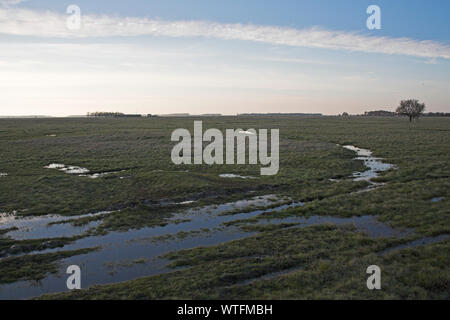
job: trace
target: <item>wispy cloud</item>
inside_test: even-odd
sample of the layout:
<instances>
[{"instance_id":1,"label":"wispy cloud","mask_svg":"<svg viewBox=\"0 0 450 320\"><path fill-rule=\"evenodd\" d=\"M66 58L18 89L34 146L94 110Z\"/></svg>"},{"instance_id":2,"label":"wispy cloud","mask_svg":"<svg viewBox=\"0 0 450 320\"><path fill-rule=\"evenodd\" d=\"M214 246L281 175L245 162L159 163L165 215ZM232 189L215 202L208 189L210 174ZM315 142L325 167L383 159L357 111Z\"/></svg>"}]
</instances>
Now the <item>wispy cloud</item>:
<instances>
[{"instance_id":1,"label":"wispy cloud","mask_svg":"<svg viewBox=\"0 0 450 320\"><path fill-rule=\"evenodd\" d=\"M434 41L421 41L408 38L400 38L369 36L353 32L335 31L316 28L300 29L272 26L264 26L249 24L229 24L201 21L170 21L133 17L117 17L102 15L82 15L82 28L78 30L70 30L66 27L67 15L48 11L40 12L23 9L0 9L0 33L9 35L47 37L70 38L127 36L140 36L145 35L175 37L202 37L229 40L236 40L260 42L279 45L352 51L373 53L396 54L430 58L441 58L450 59L450 46Z\"/></svg>"},{"instance_id":2,"label":"wispy cloud","mask_svg":"<svg viewBox=\"0 0 450 320\"><path fill-rule=\"evenodd\" d=\"M0 6L7 7L13 6L26 1L28 0L0 0Z\"/></svg>"}]
</instances>

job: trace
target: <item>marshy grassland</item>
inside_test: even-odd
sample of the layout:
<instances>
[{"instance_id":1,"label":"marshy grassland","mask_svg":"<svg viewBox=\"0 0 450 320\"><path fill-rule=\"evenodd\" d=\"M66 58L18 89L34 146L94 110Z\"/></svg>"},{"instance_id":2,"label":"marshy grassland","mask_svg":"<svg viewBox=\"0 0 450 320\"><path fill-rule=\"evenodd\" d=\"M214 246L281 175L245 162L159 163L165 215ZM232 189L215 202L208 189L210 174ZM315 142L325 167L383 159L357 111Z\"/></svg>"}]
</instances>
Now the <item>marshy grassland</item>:
<instances>
[{"instance_id":1,"label":"marshy grassland","mask_svg":"<svg viewBox=\"0 0 450 320\"><path fill-rule=\"evenodd\" d=\"M450 219L450 118L422 118L411 123L405 118L362 117L230 116L231 117L114 119L108 118L0 119L0 172L8 174L0 177L0 213L5 213L0 228L0 293L15 289L4 285L22 281L40 281L66 268L66 259L100 251L103 244L88 240L140 230L164 229L185 222L183 212L205 207L209 208L259 196L273 195L281 201L229 210L228 215L238 214L236 220L228 220L220 228L234 228L245 235L232 240L171 250L160 255L167 265L165 272L145 274L145 245L151 248L161 245L159 241L148 241L131 260L140 263L115 262L120 266L141 268L138 276L116 280L114 276L81 290L41 292L44 299L351 299L450 299L450 291ZM170 141L171 132L179 127L192 131L194 120L203 120L203 128L280 129L280 170L276 176L259 176L260 165L173 165L170 156L175 142ZM272 224L270 219L314 216L345 218L371 216L388 227L404 232L404 236L371 237L350 223L305 225L291 222ZM371 150L374 156L396 166L372 179L380 186L365 192L359 192L371 184L367 181L354 181L352 174L366 170L363 161L355 160L355 153L341 146L352 145ZM49 216L59 217L48 223L48 233L54 228L80 228L78 233L61 231L56 237L43 231L31 238L22 225L15 225L13 221L32 221ZM196 230L179 230L171 235L161 234L157 239L171 241L195 241L198 232L210 237L216 230L200 227ZM380 266L382 274L382 290L368 290L366 268L374 264ZM95 178L44 167L52 164L65 164L89 169L89 174L105 174ZM422 245L384 251L419 239L431 239ZM279 211L268 210L276 205L300 201L302 206L291 206ZM256 177L253 179L221 178L220 173ZM261 211L245 220L242 215L257 209ZM109 266L115 261L102 261ZM430 241L439 236L441 241Z\"/></svg>"}]
</instances>

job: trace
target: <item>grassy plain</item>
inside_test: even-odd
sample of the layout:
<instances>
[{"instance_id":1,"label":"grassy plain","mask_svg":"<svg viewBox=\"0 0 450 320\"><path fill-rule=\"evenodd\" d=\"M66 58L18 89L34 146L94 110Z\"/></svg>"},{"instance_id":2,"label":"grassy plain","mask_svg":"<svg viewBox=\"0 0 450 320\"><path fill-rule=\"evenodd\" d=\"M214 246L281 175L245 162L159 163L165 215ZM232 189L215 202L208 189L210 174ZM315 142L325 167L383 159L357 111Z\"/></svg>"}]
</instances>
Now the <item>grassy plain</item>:
<instances>
[{"instance_id":1,"label":"grassy plain","mask_svg":"<svg viewBox=\"0 0 450 320\"><path fill-rule=\"evenodd\" d=\"M280 170L277 176L259 176L259 165L221 166L174 166L170 159L170 133L177 128L187 128L192 132L194 118L102 119L0 119L0 171L9 174L0 178L0 212L17 211L17 215L32 216L50 214L75 215L106 210L122 210L100 217L76 219L73 223L84 223L93 219L101 219L101 225L89 232L98 234L164 224L177 205L155 208L152 204L169 200L174 202L197 200L192 206L219 203L251 197L258 194L277 194L306 202L305 206L286 210L276 216L291 216L328 215L345 217L377 214L378 219L396 228L411 228L416 232L405 239L371 239L349 227L319 226L297 229L288 224L258 228L255 224L241 226L260 230L255 236L214 246L169 253L173 266L189 267L171 273L56 295L43 296L47 298L285 298L450 298L450 241L379 255L382 250L401 243L423 237L450 234L450 118L426 118L410 123L406 119L359 117L241 117L203 118L203 128L280 129ZM366 186L368 182L356 182L349 178L354 171L365 170L362 161L353 161L354 153L340 147L346 143L370 150L398 168L384 173L375 180L386 184L382 187L365 193L351 193ZM60 163L88 168L92 172L114 172L96 180L43 167L51 163ZM383 290L367 291L365 270L369 264L378 264L383 271ZM218 177L221 172L258 177L254 179L226 179ZM8 251L12 240L0 235L0 243ZM39 248L39 239L32 243L32 248ZM57 239L62 245L72 239ZM0 265L0 272L8 270L8 266ZM441 201L431 202L436 197L442 197ZM273 277L257 278L274 273Z\"/></svg>"}]
</instances>

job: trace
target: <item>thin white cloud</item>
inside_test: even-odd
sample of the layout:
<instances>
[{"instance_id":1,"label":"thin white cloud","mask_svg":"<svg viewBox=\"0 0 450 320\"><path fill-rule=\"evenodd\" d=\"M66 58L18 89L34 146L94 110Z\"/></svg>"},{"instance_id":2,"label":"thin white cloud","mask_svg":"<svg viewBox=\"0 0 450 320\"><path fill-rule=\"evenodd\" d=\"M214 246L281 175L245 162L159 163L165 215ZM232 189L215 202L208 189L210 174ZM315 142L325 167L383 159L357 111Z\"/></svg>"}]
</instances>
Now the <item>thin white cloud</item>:
<instances>
[{"instance_id":1,"label":"thin white cloud","mask_svg":"<svg viewBox=\"0 0 450 320\"><path fill-rule=\"evenodd\" d=\"M286 63L303 64L307 64L312 65L310 64L325 65L342 65L342 63L315 59L316 60L310 59L289 58L283 57L273 57L275 58L270 57L266 58L267 57L257 58L252 57L253 60L257 60L271 62L282 62Z\"/></svg>"},{"instance_id":2,"label":"thin white cloud","mask_svg":"<svg viewBox=\"0 0 450 320\"><path fill-rule=\"evenodd\" d=\"M21 3L26 1L28 0L0 0L0 6L7 7L13 6Z\"/></svg>"},{"instance_id":3,"label":"thin white cloud","mask_svg":"<svg viewBox=\"0 0 450 320\"><path fill-rule=\"evenodd\" d=\"M408 38L400 38L369 36L351 32L335 31L316 28L304 29L299 29L271 26L262 26L250 24L229 24L201 21L170 21L133 17L117 17L102 15L82 15L82 27L78 30L69 30L66 26L68 15L47 11L41 12L23 9L9 9L0 9L0 34L43 37L72 38L125 36L138 36L145 35L175 37L203 37L228 40L238 40L260 42L278 45L341 50L361 52L389 54L397 54L430 58L441 58L450 59L450 46L434 41L421 41Z\"/></svg>"}]
</instances>

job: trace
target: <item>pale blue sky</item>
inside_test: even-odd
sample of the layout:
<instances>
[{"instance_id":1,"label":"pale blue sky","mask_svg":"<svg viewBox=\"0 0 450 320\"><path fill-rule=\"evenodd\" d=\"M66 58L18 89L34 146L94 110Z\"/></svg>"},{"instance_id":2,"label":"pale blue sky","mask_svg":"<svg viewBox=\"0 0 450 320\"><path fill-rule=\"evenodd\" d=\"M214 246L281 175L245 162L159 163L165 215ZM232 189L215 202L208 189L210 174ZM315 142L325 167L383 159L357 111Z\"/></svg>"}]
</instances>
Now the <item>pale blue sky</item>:
<instances>
[{"instance_id":1,"label":"pale blue sky","mask_svg":"<svg viewBox=\"0 0 450 320\"><path fill-rule=\"evenodd\" d=\"M450 76L449 1L349 1L206 1L146 1L142 0L122 1L0 0L0 54L0 115L48 114L53 115L84 114L89 111L118 111L134 113L173 113L177 112L234 114L244 112L321 112L325 114L358 113L375 109L394 109L402 98L417 98L427 103L429 111L450 111ZM366 7L375 3L381 7L381 30L367 30L366 25ZM68 4L77 4L82 10L82 25L80 30L68 30L66 26Z\"/></svg>"}]
</instances>

